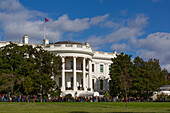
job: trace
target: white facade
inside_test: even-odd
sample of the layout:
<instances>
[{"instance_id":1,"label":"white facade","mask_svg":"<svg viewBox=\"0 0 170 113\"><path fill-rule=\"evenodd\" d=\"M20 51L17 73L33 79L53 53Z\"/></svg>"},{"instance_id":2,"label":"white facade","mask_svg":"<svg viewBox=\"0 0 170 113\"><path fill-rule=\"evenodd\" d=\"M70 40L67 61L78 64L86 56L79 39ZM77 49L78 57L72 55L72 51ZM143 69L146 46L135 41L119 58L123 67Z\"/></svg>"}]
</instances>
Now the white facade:
<instances>
[{"instance_id":1,"label":"white facade","mask_svg":"<svg viewBox=\"0 0 170 113\"><path fill-rule=\"evenodd\" d=\"M116 52L110 53L105 52L93 51L92 50L88 43L82 44L82 43L67 41L61 41L63 42L58 42L54 44L49 44L45 43L41 46L46 50L49 51L57 56L59 56L58 55L62 57L62 75L56 75L54 79L56 82L59 88L61 88L62 94L63 96L67 94L72 94L72 96L92 96L94 92L98 92L101 94L109 90L109 82L110 78L109 73L109 68L112 62L111 59L112 58L116 57ZM7 45L10 42L0 42L0 47Z\"/></svg>"},{"instance_id":2,"label":"white facade","mask_svg":"<svg viewBox=\"0 0 170 113\"><path fill-rule=\"evenodd\" d=\"M56 44L47 45L43 46L45 50L49 51L53 53L62 57L62 75L60 76L56 76L55 79L56 82L61 89L62 92L65 92L65 94L71 94L74 96L75 93L80 96L83 92L87 93L94 92L98 92L101 94L109 90L109 82L110 78L109 73L109 68L112 62L111 59L112 58L116 57L116 52L110 53L105 52L93 51L92 50L88 43L83 44L75 42L65 41L61 42L57 42Z\"/></svg>"}]
</instances>

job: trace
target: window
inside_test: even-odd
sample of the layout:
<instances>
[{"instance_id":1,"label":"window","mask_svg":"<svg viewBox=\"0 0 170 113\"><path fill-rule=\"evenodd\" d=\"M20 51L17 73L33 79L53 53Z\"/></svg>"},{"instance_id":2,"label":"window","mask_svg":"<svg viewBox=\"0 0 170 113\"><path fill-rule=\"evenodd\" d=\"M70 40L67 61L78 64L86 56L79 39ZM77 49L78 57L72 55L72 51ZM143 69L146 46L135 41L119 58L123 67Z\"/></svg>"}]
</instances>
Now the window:
<instances>
[{"instance_id":1,"label":"window","mask_svg":"<svg viewBox=\"0 0 170 113\"><path fill-rule=\"evenodd\" d=\"M109 65L109 74L111 70L111 65Z\"/></svg>"},{"instance_id":2,"label":"window","mask_svg":"<svg viewBox=\"0 0 170 113\"><path fill-rule=\"evenodd\" d=\"M81 70L83 70L83 64L81 62Z\"/></svg>"},{"instance_id":3,"label":"window","mask_svg":"<svg viewBox=\"0 0 170 113\"><path fill-rule=\"evenodd\" d=\"M92 80L93 90L94 88L94 79L92 79Z\"/></svg>"},{"instance_id":4,"label":"window","mask_svg":"<svg viewBox=\"0 0 170 113\"><path fill-rule=\"evenodd\" d=\"M71 68L72 70L73 68L73 61L70 62Z\"/></svg>"},{"instance_id":5,"label":"window","mask_svg":"<svg viewBox=\"0 0 170 113\"><path fill-rule=\"evenodd\" d=\"M112 83L110 79L109 81L109 88L110 90L112 85L110 84Z\"/></svg>"},{"instance_id":6,"label":"window","mask_svg":"<svg viewBox=\"0 0 170 113\"><path fill-rule=\"evenodd\" d=\"M59 89L62 85L62 77L59 77Z\"/></svg>"},{"instance_id":7,"label":"window","mask_svg":"<svg viewBox=\"0 0 170 113\"><path fill-rule=\"evenodd\" d=\"M94 72L94 64L92 64L92 72Z\"/></svg>"},{"instance_id":8,"label":"window","mask_svg":"<svg viewBox=\"0 0 170 113\"><path fill-rule=\"evenodd\" d=\"M81 82L83 88L83 79L81 79Z\"/></svg>"},{"instance_id":9,"label":"window","mask_svg":"<svg viewBox=\"0 0 170 113\"><path fill-rule=\"evenodd\" d=\"M100 72L103 72L103 65L100 65Z\"/></svg>"},{"instance_id":10,"label":"window","mask_svg":"<svg viewBox=\"0 0 170 113\"><path fill-rule=\"evenodd\" d=\"M103 90L103 80L100 80L100 90Z\"/></svg>"},{"instance_id":11,"label":"window","mask_svg":"<svg viewBox=\"0 0 170 113\"><path fill-rule=\"evenodd\" d=\"M73 77L71 77L71 88L73 88Z\"/></svg>"}]
</instances>

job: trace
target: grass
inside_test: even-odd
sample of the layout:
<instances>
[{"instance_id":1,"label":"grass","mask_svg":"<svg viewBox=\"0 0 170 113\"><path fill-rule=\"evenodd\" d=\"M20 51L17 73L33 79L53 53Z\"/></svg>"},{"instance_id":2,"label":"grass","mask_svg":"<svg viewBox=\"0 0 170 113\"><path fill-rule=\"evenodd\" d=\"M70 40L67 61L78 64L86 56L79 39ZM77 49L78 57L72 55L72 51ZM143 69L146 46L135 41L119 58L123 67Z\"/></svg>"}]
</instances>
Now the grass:
<instances>
[{"instance_id":1,"label":"grass","mask_svg":"<svg viewBox=\"0 0 170 113\"><path fill-rule=\"evenodd\" d=\"M79 102L69 102L61 103L63 102L58 103L59 102L55 103L0 103L0 113L87 113L96 112L103 113L122 112L170 112L170 102L129 102L128 105L128 109L125 108L126 104L125 102L101 102L95 103L83 102L85 103Z\"/></svg>"}]
</instances>

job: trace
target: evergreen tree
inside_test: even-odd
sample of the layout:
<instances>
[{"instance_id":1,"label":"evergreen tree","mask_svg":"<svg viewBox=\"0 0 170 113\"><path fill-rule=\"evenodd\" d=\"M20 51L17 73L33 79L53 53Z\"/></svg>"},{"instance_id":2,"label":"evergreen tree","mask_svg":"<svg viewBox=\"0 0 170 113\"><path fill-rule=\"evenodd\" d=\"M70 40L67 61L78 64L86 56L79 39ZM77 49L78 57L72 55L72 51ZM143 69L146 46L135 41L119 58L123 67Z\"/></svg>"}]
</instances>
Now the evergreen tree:
<instances>
[{"instance_id":1,"label":"evergreen tree","mask_svg":"<svg viewBox=\"0 0 170 113\"><path fill-rule=\"evenodd\" d=\"M1 48L0 49L0 91L10 92L12 93L16 93L18 92L23 93L25 92L27 94L31 92L31 93L36 94L41 91L40 90L41 86L43 86L43 92L46 93L51 93L49 92L56 84L53 79L56 75L60 75L61 73L61 58L58 56L56 56L40 47L33 47L29 45L18 46L17 44L10 43L10 44Z\"/></svg>"},{"instance_id":2,"label":"evergreen tree","mask_svg":"<svg viewBox=\"0 0 170 113\"><path fill-rule=\"evenodd\" d=\"M119 97L126 97L126 109L127 107L127 100L128 94L132 83L132 79L133 63L131 61L131 55L126 55L128 54L121 53L116 56L116 58L112 59L111 72L110 71L111 83L110 92L112 96L116 96L119 95Z\"/></svg>"}]
</instances>

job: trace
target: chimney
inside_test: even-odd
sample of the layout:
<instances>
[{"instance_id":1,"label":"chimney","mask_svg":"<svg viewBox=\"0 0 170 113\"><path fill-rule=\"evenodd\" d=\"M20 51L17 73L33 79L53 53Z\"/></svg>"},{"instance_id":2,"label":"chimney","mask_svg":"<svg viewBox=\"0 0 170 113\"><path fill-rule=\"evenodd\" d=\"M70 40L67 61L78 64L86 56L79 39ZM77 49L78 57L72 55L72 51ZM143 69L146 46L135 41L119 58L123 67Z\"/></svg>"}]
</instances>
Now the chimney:
<instances>
[{"instance_id":1,"label":"chimney","mask_svg":"<svg viewBox=\"0 0 170 113\"><path fill-rule=\"evenodd\" d=\"M44 39L43 42L44 45L49 45L49 40L48 39Z\"/></svg>"},{"instance_id":2,"label":"chimney","mask_svg":"<svg viewBox=\"0 0 170 113\"><path fill-rule=\"evenodd\" d=\"M85 42L85 45L88 47L90 47L90 44L87 42Z\"/></svg>"},{"instance_id":3,"label":"chimney","mask_svg":"<svg viewBox=\"0 0 170 113\"><path fill-rule=\"evenodd\" d=\"M29 39L28 35L24 35L23 38L23 44L28 44L28 39Z\"/></svg>"},{"instance_id":4,"label":"chimney","mask_svg":"<svg viewBox=\"0 0 170 113\"><path fill-rule=\"evenodd\" d=\"M113 53L116 54L117 54L116 50L114 50Z\"/></svg>"}]
</instances>

